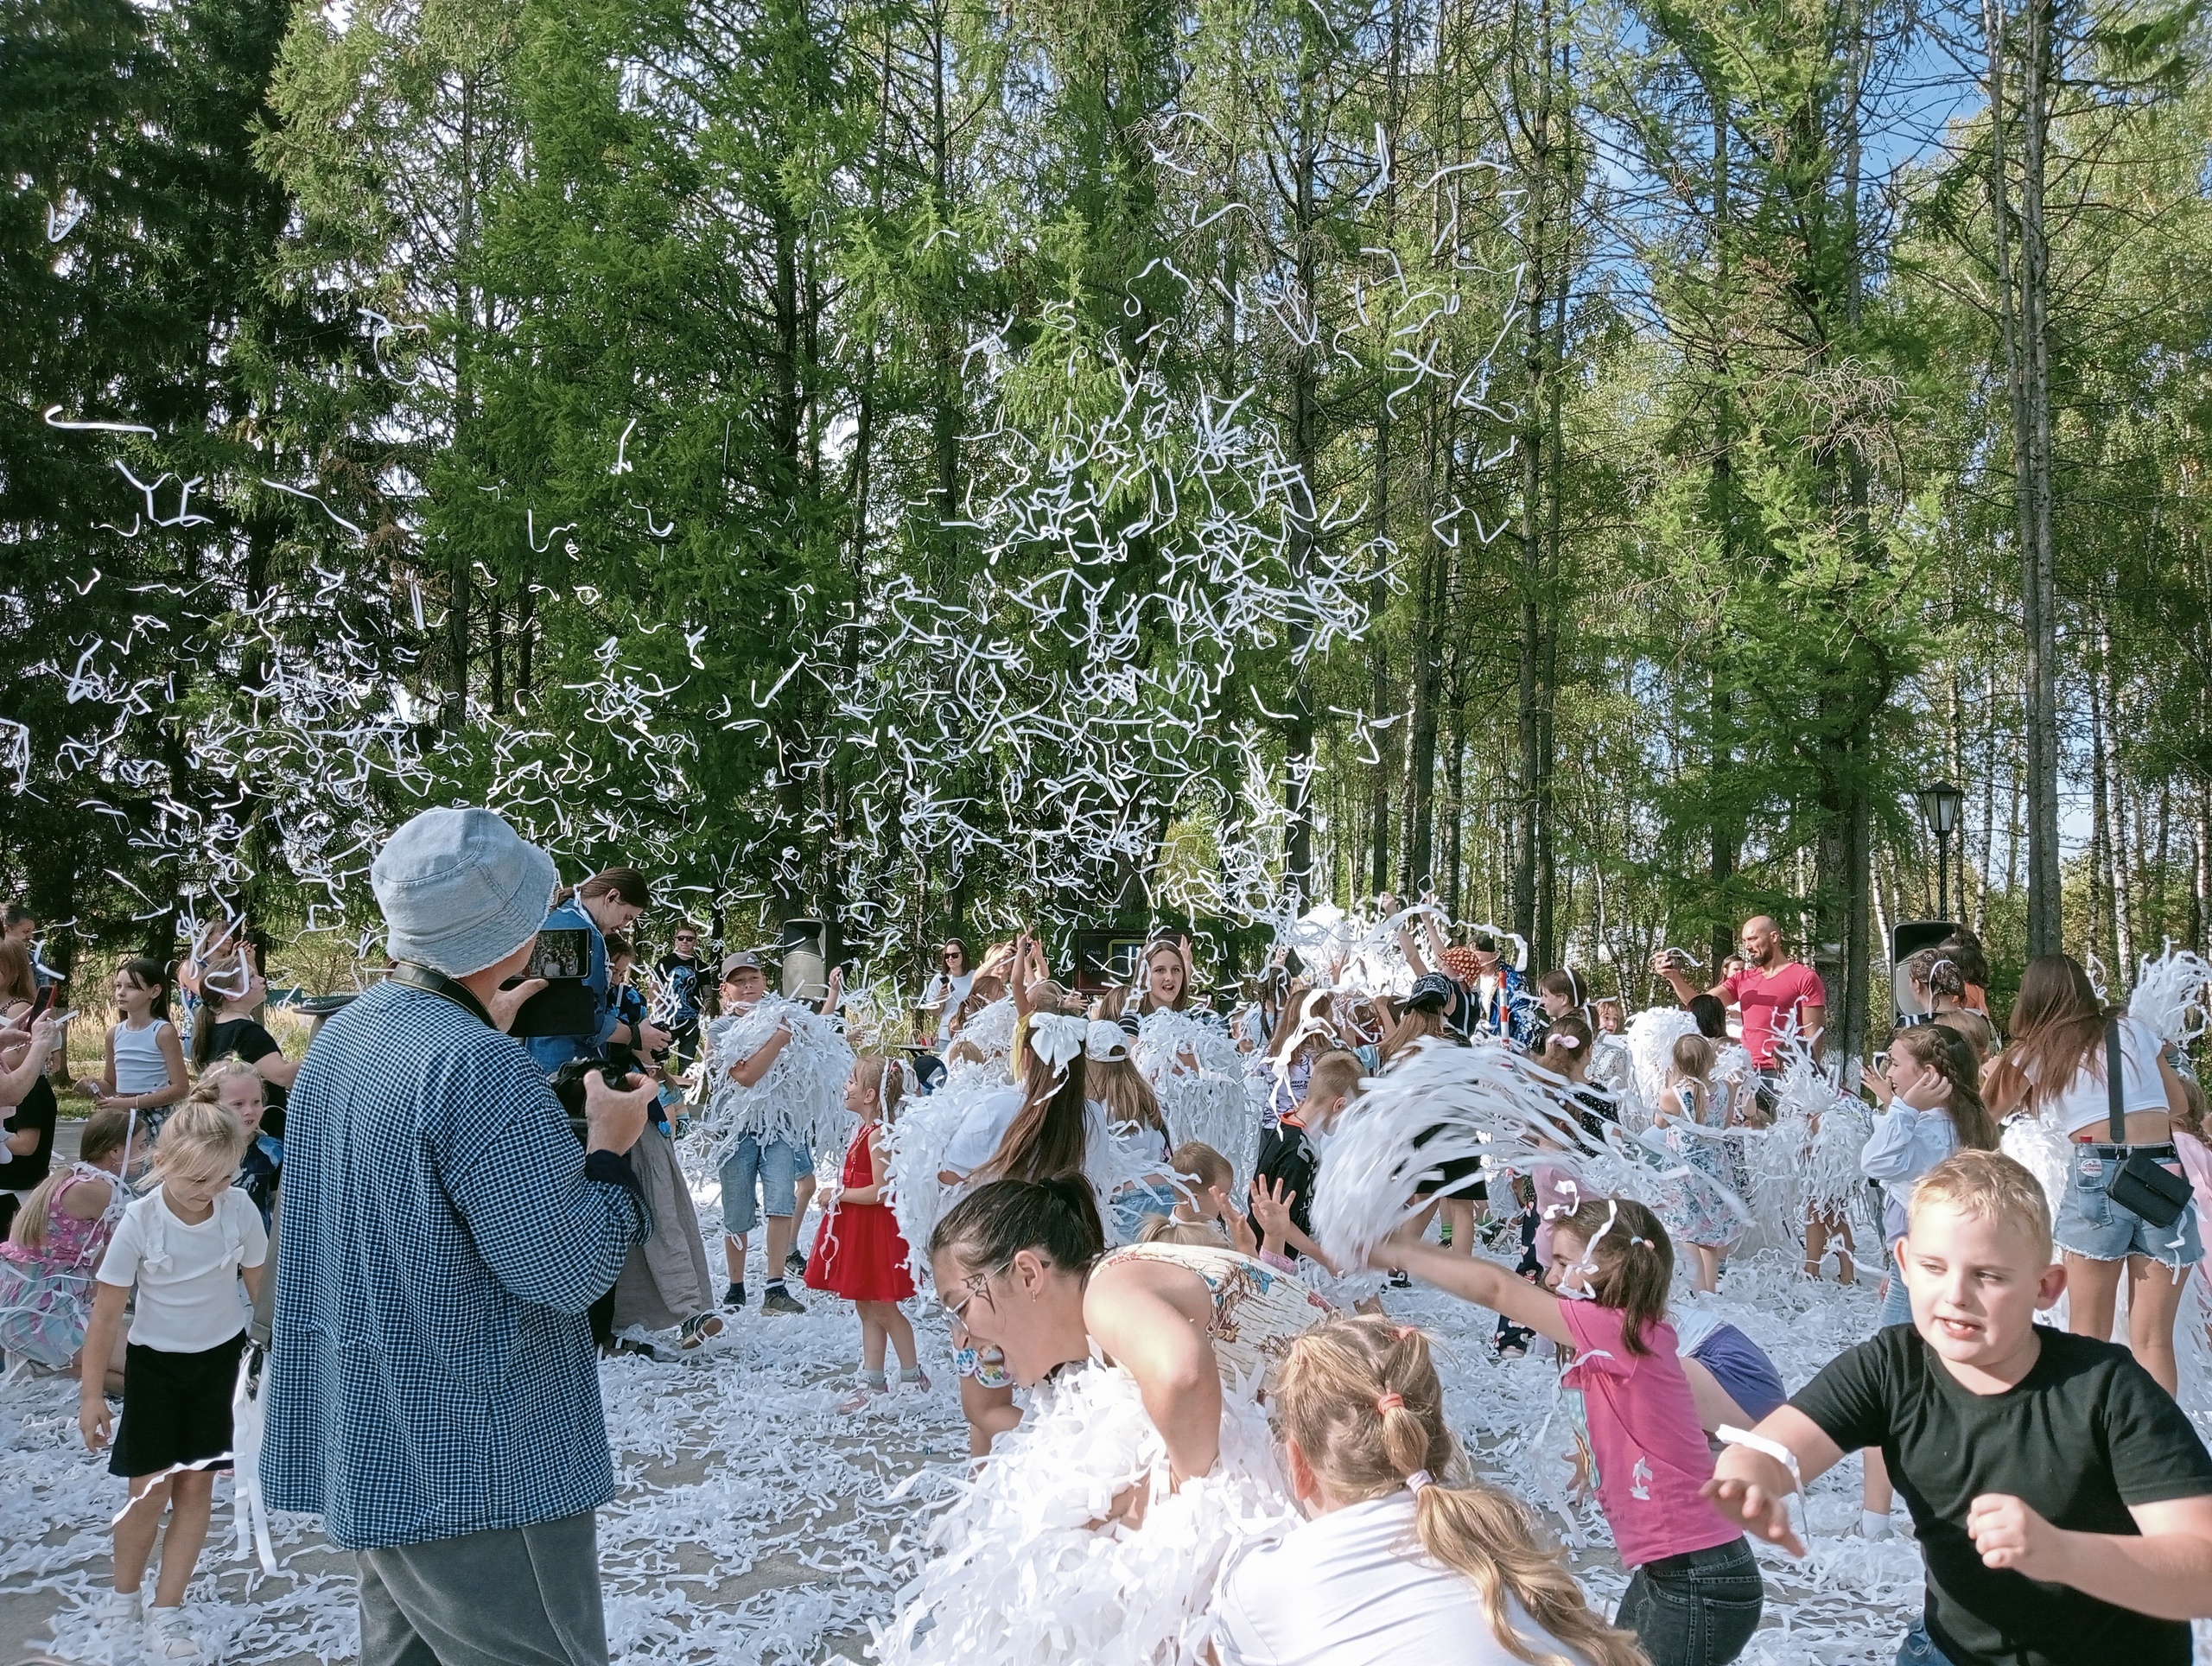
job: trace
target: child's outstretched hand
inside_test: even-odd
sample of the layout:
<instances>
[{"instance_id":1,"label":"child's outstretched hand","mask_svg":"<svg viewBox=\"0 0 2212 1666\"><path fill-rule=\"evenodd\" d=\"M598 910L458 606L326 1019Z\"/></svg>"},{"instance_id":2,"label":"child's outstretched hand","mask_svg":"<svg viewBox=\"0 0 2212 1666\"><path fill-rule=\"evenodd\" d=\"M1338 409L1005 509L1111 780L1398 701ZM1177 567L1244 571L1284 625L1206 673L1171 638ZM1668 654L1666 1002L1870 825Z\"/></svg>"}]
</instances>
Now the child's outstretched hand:
<instances>
[{"instance_id":1,"label":"child's outstretched hand","mask_svg":"<svg viewBox=\"0 0 2212 1666\"><path fill-rule=\"evenodd\" d=\"M2010 1495L1985 1494L1975 1497L1969 1507L1966 1527L1986 1566L1993 1569L2009 1569L2037 1580L2065 1582L2067 1574L2063 1533L2021 1499Z\"/></svg>"},{"instance_id":2,"label":"child's outstretched hand","mask_svg":"<svg viewBox=\"0 0 2212 1666\"><path fill-rule=\"evenodd\" d=\"M1777 1491L1756 1482L1732 1477L1706 1481L1700 1491L1723 1515L1736 1522L1751 1534L1778 1545L1798 1557L1808 1554L1792 1523L1788 1507L1789 1492Z\"/></svg>"},{"instance_id":3,"label":"child's outstretched hand","mask_svg":"<svg viewBox=\"0 0 2212 1666\"><path fill-rule=\"evenodd\" d=\"M80 1434L89 1452L96 1453L108 1447L113 1430L113 1415L104 1396L95 1395L81 1396L78 1421Z\"/></svg>"},{"instance_id":4,"label":"child's outstretched hand","mask_svg":"<svg viewBox=\"0 0 2212 1666\"><path fill-rule=\"evenodd\" d=\"M1298 1196L1284 1181L1255 1175L1250 1189L1253 1215L1267 1237L1279 1243L1287 1242L1287 1231L1291 1224L1290 1206Z\"/></svg>"},{"instance_id":5,"label":"child's outstretched hand","mask_svg":"<svg viewBox=\"0 0 2212 1666\"><path fill-rule=\"evenodd\" d=\"M1205 1195L1206 1206L1213 1218L1228 1234L1235 1249L1246 1255L1258 1254L1258 1241L1244 1215L1231 1202L1225 1192L1218 1186L1209 1186Z\"/></svg>"}]
</instances>

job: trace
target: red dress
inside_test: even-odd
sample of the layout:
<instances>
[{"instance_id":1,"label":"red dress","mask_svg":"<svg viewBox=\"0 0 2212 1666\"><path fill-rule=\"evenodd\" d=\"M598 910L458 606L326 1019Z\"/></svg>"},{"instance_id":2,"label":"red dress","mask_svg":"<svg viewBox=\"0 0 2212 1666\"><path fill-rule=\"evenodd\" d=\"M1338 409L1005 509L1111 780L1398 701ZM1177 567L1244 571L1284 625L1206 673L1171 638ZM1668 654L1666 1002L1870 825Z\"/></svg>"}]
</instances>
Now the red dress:
<instances>
[{"instance_id":1,"label":"red dress","mask_svg":"<svg viewBox=\"0 0 2212 1666\"><path fill-rule=\"evenodd\" d=\"M840 1200L829 1212L817 1235L804 1279L808 1287L855 1301L899 1301L912 1295L916 1288L907 1264L908 1247L899 1229L893 1209L882 1203L849 1203ZM841 1175L841 1186L848 1191L869 1186L874 1181L869 1141L878 1125L863 1122L847 1150Z\"/></svg>"}]
</instances>

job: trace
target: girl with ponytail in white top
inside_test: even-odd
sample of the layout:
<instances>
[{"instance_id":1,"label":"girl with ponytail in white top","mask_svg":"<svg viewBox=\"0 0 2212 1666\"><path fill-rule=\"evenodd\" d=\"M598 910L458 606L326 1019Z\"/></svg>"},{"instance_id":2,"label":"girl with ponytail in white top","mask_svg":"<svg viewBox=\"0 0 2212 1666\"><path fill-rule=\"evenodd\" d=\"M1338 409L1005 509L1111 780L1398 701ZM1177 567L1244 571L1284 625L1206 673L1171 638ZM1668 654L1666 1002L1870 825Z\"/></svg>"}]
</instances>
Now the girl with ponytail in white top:
<instances>
[{"instance_id":1,"label":"girl with ponytail in white top","mask_svg":"<svg viewBox=\"0 0 2212 1666\"><path fill-rule=\"evenodd\" d=\"M1575 1666L1637 1666L1644 1660L1632 1633L1613 1628L1594 1613L1526 1505L1503 1490L1472 1478L1443 1416L1441 1385L1425 1333L1378 1316L1332 1318L1296 1339L1280 1368L1274 1392L1275 1421L1293 1491L1309 1519L1278 1542L1251 1552L1230 1571L1217 1608L1223 1666L1387 1666L1448 1661L1468 1666L1519 1666L1529 1661L1571 1662Z\"/></svg>"},{"instance_id":2,"label":"girl with ponytail in white top","mask_svg":"<svg viewBox=\"0 0 2212 1666\"><path fill-rule=\"evenodd\" d=\"M168 1014L172 983L162 963L146 956L124 960L116 974L112 992L121 1021L108 1032L104 1075L79 1082L79 1087L100 1107L137 1112L144 1139L151 1141L171 1108L186 1097L191 1087L181 1038Z\"/></svg>"}]
</instances>

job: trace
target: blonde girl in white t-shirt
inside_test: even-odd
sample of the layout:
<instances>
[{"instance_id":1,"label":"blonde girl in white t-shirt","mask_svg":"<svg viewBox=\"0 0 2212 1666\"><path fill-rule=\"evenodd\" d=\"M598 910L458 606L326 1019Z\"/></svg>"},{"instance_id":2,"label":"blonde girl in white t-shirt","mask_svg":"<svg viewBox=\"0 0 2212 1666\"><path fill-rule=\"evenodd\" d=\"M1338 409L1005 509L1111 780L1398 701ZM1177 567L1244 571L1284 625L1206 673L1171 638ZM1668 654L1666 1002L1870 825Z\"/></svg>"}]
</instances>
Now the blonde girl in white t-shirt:
<instances>
[{"instance_id":1,"label":"blonde girl in white t-shirt","mask_svg":"<svg viewBox=\"0 0 2212 1666\"><path fill-rule=\"evenodd\" d=\"M1249 1553L1229 1574L1217 1609L1222 1666L1402 1666L1406 1663L1452 1661L1465 1666L1514 1666L1548 1657L1589 1666L1642 1666L1635 1634L1612 1627L1594 1612L1526 1506L1507 1491L1472 1478L1444 1419L1441 1385L1425 1333L1376 1315L1328 1319L1294 1341L1277 1376L1274 1408L1291 1485L1309 1520L1281 1542Z\"/></svg>"},{"instance_id":2,"label":"blonde girl in white t-shirt","mask_svg":"<svg viewBox=\"0 0 2212 1666\"><path fill-rule=\"evenodd\" d=\"M257 1294L267 1243L258 1211L232 1182L249 1136L236 1114L220 1104L193 1100L168 1118L154 1160L159 1187L128 1207L99 1266L92 1322L84 1348L79 1425L88 1450L97 1453L114 1440L109 1472L128 1478L130 1499L116 1523L112 1593L98 1615L105 1630L128 1630L139 1617L143 1579L165 1512L168 1518L157 1588L144 1618L144 1656L158 1663L198 1662L209 1656L184 1622L182 1606L210 1522L214 1471L231 1467L232 1400L247 1321L238 1284ZM126 1353L123 1420L117 1428L104 1393L103 1371L132 1289L137 1292Z\"/></svg>"}]
</instances>

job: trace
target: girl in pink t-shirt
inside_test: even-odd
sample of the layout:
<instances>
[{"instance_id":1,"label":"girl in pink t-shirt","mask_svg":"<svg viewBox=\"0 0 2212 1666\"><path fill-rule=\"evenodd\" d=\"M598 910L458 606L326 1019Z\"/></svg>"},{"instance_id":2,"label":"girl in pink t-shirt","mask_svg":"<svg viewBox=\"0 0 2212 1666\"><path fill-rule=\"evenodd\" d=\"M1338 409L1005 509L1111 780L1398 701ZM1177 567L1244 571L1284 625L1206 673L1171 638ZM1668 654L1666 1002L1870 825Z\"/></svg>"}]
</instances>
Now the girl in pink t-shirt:
<instances>
[{"instance_id":1,"label":"girl in pink t-shirt","mask_svg":"<svg viewBox=\"0 0 2212 1666\"><path fill-rule=\"evenodd\" d=\"M1654 1666L1721 1666L1735 1659L1758 1625L1764 1587L1751 1548L1738 1529L1702 1498L1700 1489L1713 1473L1710 1453L1666 1313L1673 1269L1672 1246L1655 1214L1634 1200L1600 1198L1553 1222L1548 1288L1529 1285L1487 1258L1462 1259L1433 1246L1392 1240L1381 1253L1413 1276L1483 1306L1548 1337L1571 1356L1560 1380L1583 1396L1591 1444L1598 1466L1597 1496L1631 1578L1613 1623L1635 1632Z\"/></svg>"}]
</instances>

